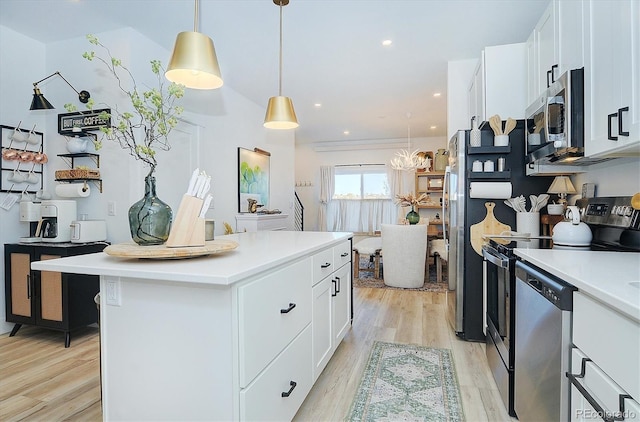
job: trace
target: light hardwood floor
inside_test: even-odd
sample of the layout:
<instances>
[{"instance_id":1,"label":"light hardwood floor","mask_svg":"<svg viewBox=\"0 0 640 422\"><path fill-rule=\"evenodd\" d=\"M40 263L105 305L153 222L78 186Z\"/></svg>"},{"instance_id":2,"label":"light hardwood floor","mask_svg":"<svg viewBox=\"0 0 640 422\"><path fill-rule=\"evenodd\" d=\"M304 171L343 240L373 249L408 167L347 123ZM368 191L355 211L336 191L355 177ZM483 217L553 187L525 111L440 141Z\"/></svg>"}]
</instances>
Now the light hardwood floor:
<instances>
[{"instance_id":1,"label":"light hardwood floor","mask_svg":"<svg viewBox=\"0 0 640 422\"><path fill-rule=\"evenodd\" d=\"M485 360L484 344L461 341L453 334L446 321L445 295L441 293L408 291L389 289L357 288L354 297L354 319L352 328L319 378L296 416L297 421L342 421L347 415L374 340L414 344L451 349L454 357L466 421L510 421ZM0 336L0 421L101 421L99 377L99 348L98 329L89 327L73 334L70 348L65 349L62 333L24 326L15 337Z\"/></svg>"}]
</instances>

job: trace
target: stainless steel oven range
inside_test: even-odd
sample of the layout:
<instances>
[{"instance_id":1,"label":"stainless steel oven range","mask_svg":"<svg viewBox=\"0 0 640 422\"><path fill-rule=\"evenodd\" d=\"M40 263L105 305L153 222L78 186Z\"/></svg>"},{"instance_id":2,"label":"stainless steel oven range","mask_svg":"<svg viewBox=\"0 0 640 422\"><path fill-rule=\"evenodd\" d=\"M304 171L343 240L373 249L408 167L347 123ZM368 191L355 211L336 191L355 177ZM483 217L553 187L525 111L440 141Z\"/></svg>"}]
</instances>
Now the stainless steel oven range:
<instances>
[{"instance_id":1,"label":"stainless steel oven range","mask_svg":"<svg viewBox=\"0 0 640 422\"><path fill-rule=\"evenodd\" d=\"M516 380L518 369L518 362L523 356L517 356L517 350L526 351L517 347L528 341L526 332L517 332L516 317L518 309L524 298L518 298L516 287L516 259L514 248L552 248L552 243L549 237L521 238L492 236L487 244L483 245L485 291L486 343L487 359L497 385L509 414L529 421L529 415L520 415L514 403L519 394L526 397L527 393L517 388ZM582 219L590 228L593 234L590 250L640 252L640 212L631 206L632 196L592 198L578 201ZM556 384L568 387L567 380L558 365L555 376ZM559 344L561 339L558 334L547 330L546 334ZM571 351L565 350L562 356L568 355ZM521 285L520 290L529 292L534 288L523 290Z\"/></svg>"}]
</instances>

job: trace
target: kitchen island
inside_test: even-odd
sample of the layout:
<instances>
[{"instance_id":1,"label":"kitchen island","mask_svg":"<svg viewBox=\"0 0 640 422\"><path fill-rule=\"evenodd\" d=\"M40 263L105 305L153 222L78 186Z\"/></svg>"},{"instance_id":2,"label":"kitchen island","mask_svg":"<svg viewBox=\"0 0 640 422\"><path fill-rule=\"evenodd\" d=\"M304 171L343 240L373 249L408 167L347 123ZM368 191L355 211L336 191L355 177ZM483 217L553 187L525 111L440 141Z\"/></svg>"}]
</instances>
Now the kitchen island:
<instances>
[{"instance_id":1,"label":"kitchen island","mask_svg":"<svg viewBox=\"0 0 640 422\"><path fill-rule=\"evenodd\" d=\"M622 415L627 420L640 420L640 328L640 253L629 252L581 251L550 249L515 249L515 254L521 259L569 283L578 289L573 295L572 329L571 366L566 376L571 383L571 421L603 419L602 415L609 416ZM516 331L516 342L520 335Z\"/></svg>"},{"instance_id":2,"label":"kitchen island","mask_svg":"<svg viewBox=\"0 0 640 422\"><path fill-rule=\"evenodd\" d=\"M100 275L100 314L102 403L104 420L291 420L350 326L351 304L351 233L265 231L224 236L224 240L234 240L239 246L235 250L203 257L175 260L139 259L121 259L101 253L31 263L32 269Z\"/></svg>"}]
</instances>

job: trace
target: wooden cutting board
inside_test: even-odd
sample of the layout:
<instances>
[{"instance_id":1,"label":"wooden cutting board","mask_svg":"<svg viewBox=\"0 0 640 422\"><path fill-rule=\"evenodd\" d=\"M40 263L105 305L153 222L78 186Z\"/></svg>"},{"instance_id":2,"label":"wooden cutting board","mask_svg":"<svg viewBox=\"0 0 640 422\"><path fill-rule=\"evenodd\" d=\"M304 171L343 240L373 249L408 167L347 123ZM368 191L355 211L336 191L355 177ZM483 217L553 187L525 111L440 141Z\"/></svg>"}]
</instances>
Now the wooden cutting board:
<instances>
[{"instance_id":1,"label":"wooden cutting board","mask_svg":"<svg viewBox=\"0 0 640 422\"><path fill-rule=\"evenodd\" d=\"M485 206L487 209L487 214L483 220L478 223L472 225L470 229L470 238L472 247L478 254L482 256L482 246L485 242L482 235L496 235L506 231L510 231L511 227L498 221L494 214L495 202L485 202Z\"/></svg>"}]
</instances>

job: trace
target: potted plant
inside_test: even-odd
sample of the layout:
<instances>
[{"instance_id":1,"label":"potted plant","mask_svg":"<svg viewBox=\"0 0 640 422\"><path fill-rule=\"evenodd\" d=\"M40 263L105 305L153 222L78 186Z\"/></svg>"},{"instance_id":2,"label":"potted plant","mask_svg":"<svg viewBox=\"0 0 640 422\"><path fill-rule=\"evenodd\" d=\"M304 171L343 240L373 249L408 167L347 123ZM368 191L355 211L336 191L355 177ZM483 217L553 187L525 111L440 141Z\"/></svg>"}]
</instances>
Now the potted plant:
<instances>
[{"instance_id":1,"label":"potted plant","mask_svg":"<svg viewBox=\"0 0 640 422\"><path fill-rule=\"evenodd\" d=\"M130 70L117 58L113 57L109 49L100 42L98 38L91 34L86 37L91 44L100 48L105 56L101 56L94 51L83 52L83 57L90 62L96 60L103 63L109 72L117 81L118 87L129 99L130 107L109 106L111 113L103 112L99 116L107 121L111 117L111 126L100 128L104 138L116 142L133 157L148 166L149 171L145 179L145 195L141 200L132 205L129 211L129 219L131 234L134 241L141 245L151 245L162 244L167 240L173 216L171 208L157 197L154 173L157 165L156 154L158 150L168 151L170 147L169 136L178 123L177 117L183 112L183 108L175 103L184 96L184 86L167 81L164 77L164 70L160 61L150 60L151 70L157 79L157 86L146 89L140 88ZM94 108L95 102L91 98L87 104L88 109ZM96 149L100 147L99 140Z\"/></svg>"}]
</instances>

